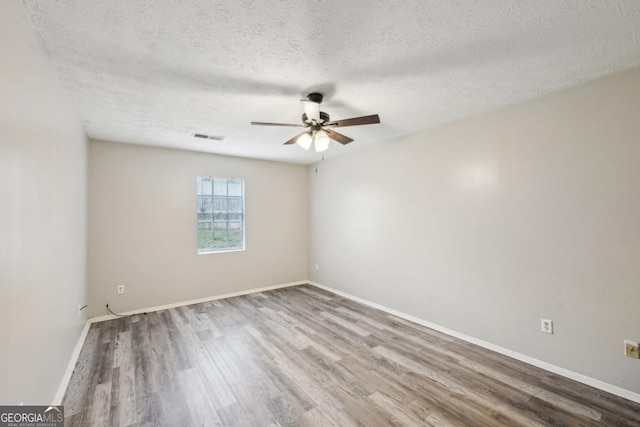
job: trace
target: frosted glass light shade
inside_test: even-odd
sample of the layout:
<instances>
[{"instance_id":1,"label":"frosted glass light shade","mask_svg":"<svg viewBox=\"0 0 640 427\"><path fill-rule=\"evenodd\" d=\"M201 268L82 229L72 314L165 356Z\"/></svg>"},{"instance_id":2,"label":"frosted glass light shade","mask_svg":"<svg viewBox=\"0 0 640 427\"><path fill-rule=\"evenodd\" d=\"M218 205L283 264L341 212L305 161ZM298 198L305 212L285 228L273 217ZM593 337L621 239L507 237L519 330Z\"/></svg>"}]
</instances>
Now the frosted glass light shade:
<instances>
[{"instance_id":1,"label":"frosted glass light shade","mask_svg":"<svg viewBox=\"0 0 640 427\"><path fill-rule=\"evenodd\" d=\"M309 133L305 133L298 138L296 142L299 145L304 149L307 150L309 149L312 143L312 138L310 134Z\"/></svg>"},{"instance_id":2,"label":"frosted glass light shade","mask_svg":"<svg viewBox=\"0 0 640 427\"><path fill-rule=\"evenodd\" d=\"M315 147L316 152L322 152L328 149L330 141L330 139L327 134L327 133L321 130L314 135L314 139Z\"/></svg>"}]
</instances>

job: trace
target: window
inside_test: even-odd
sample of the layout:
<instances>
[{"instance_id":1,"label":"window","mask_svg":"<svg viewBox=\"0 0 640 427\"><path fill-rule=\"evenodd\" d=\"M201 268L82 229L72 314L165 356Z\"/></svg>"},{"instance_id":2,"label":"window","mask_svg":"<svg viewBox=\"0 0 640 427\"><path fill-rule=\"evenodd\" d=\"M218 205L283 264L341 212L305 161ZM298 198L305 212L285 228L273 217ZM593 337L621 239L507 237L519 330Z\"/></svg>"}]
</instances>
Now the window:
<instances>
[{"instance_id":1,"label":"window","mask_svg":"<svg viewBox=\"0 0 640 427\"><path fill-rule=\"evenodd\" d=\"M207 177L197 177L197 243L198 253L244 250L244 180Z\"/></svg>"}]
</instances>

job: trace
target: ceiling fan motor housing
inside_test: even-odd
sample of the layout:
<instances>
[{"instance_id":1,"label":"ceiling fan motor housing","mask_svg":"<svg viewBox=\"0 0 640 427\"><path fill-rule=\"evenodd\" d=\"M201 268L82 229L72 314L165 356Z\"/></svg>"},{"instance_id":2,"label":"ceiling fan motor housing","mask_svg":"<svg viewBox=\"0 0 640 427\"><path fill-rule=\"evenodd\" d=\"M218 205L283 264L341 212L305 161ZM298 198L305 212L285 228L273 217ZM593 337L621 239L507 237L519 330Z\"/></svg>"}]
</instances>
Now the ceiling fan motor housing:
<instances>
[{"instance_id":1,"label":"ceiling fan motor housing","mask_svg":"<svg viewBox=\"0 0 640 427\"><path fill-rule=\"evenodd\" d=\"M320 117L320 121L319 125L329 122L330 118L329 114L326 113L321 111L322 112L319 112ZM308 121L307 123L308 118L305 112L302 115L302 122L304 125L308 125Z\"/></svg>"}]
</instances>

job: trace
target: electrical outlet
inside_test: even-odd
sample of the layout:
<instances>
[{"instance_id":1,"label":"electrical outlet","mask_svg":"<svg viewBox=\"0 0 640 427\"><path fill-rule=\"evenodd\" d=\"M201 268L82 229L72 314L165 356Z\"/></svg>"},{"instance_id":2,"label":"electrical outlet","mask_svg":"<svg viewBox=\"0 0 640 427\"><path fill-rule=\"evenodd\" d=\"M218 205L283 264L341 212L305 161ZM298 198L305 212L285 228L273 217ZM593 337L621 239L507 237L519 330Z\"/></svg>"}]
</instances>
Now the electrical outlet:
<instances>
[{"instance_id":1,"label":"electrical outlet","mask_svg":"<svg viewBox=\"0 0 640 427\"><path fill-rule=\"evenodd\" d=\"M625 356L631 357L636 359L640 358L639 350L639 346L637 342L634 342L626 340L624 341L625 345Z\"/></svg>"},{"instance_id":2,"label":"electrical outlet","mask_svg":"<svg viewBox=\"0 0 640 427\"><path fill-rule=\"evenodd\" d=\"M541 331L544 333L553 334L553 321L548 319L541 319Z\"/></svg>"},{"instance_id":3,"label":"electrical outlet","mask_svg":"<svg viewBox=\"0 0 640 427\"><path fill-rule=\"evenodd\" d=\"M315 264L315 269L318 270L319 268L319 264Z\"/></svg>"},{"instance_id":4,"label":"electrical outlet","mask_svg":"<svg viewBox=\"0 0 640 427\"><path fill-rule=\"evenodd\" d=\"M124 285L118 285L117 288L117 294L123 294L125 293L125 289Z\"/></svg>"}]
</instances>

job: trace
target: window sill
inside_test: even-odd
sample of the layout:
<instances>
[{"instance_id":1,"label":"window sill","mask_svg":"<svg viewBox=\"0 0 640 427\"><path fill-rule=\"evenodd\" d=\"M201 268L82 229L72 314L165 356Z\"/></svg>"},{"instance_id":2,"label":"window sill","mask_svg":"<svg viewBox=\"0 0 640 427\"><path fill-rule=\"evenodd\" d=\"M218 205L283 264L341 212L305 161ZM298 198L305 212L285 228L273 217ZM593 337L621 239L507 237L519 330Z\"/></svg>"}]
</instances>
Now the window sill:
<instances>
[{"instance_id":1,"label":"window sill","mask_svg":"<svg viewBox=\"0 0 640 427\"><path fill-rule=\"evenodd\" d=\"M245 247L241 249L230 249L214 250L198 251L197 254L200 255L217 254L224 253L241 252L245 251Z\"/></svg>"}]
</instances>

